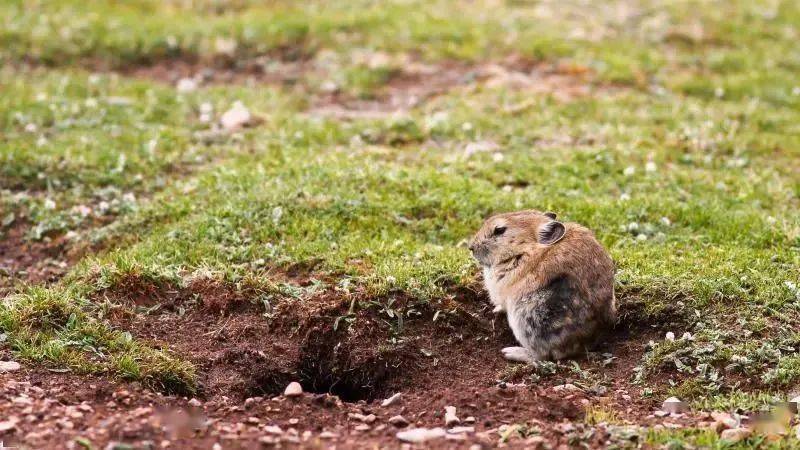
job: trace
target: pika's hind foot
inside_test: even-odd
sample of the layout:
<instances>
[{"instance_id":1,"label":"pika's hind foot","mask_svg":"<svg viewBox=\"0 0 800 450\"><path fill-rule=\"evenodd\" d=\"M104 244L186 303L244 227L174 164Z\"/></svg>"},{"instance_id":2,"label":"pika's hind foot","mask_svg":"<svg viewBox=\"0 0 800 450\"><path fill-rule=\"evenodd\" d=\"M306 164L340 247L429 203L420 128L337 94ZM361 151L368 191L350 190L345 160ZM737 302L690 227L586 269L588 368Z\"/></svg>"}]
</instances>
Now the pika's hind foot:
<instances>
[{"instance_id":1,"label":"pika's hind foot","mask_svg":"<svg viewBox=\"0 0 800 450\"><path fill-rule=\"evenodd\" d=\"M504 358L510 361L530 364L536 361L536 359L532 352L525 348L517 346L518 347L507 347L502 349L501 351L503 354Z\"/></svg>"}]
</instances>

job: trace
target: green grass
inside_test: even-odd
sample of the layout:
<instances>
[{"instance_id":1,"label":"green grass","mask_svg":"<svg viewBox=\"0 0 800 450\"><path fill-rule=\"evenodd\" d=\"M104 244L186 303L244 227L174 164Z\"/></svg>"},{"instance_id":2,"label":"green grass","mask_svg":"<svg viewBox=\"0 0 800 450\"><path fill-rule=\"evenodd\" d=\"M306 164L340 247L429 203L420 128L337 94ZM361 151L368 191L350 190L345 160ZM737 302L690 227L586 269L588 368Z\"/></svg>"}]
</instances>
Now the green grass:
<instances>
[{"instance_id":1,"label":"green grass","mask_svg":"<svg viewBox=\"0 0 800 450\"><path fill-rule=\"evenodd\" d=\"M665 430L657 431L651 430L646 433L645 440L648 444L671 450L680 450L694 448L698 448L718 450L755 449L767 449L772 450L797 448L798 441L795 437L791 436L771 441L762 436L755 435L739 442L735 443L721 439L717 433L711 430L682 429L680 430Z\"/></svg>"},{"instance_id":2,"label":"green grass","mask_svg":"<svg viewBox=\"0 0 800 450\"><path fill-rule=\"evenodd\" d=\"M194 369L166 349L152 349L110 324L91 294L119 285L130 276L179 285L194 274L211 271L228 283L268 279L272 271L301 266L340 289L358 289L379 302L391 291L403 292L417 301L436 303L459 287L474 285L477 271L462 243L489 213L524 208L548 209L593 228L615 258L622 301L642 301L656 323L672 319L677 341L656 340L646 353L635 378L644 385L676 393L705 406L756 406L767 396L780 396L800 379L797 357L800 295L800 177L800 93L796 76L800 61L792 31L800 16L796 3L726 2L620 2L630 14L572 5L476 2L463 14L449 14L459 2L349 2L340 6L239 1L228 11L217 11L214 1L190 12L178 2L91 2L91 7L65 0L48 2L6 2L1 6L0 57L9 64L0 72L0 208L26 226L29 240L46 239L71 231L102 250L88 255L56 287L20 287L0 305L0 325L18 356L47 364L144 380L156 387L188 392L194 385ZM213 61L215 38L235 37L237 58L291 52L316 61L333 51L337 80L353 95L373 99L401 66L369 68L351 54L379 51L398 56L408 53L435 65L458 59L476 63L516 53L552 64L566 61L593 69L596 93L569 101L507 88L455 90L428 101L398 118L348 121L305 114L315 95L312 82L297 89L279 86L210 86L184 95L157 81L88 72L99 63L115 67L179 56ZM218 115L239 99L265 119L260 126L209 140L199 112L207 101ZM742 377L752 380L746 396L737 395ZM490 151L468 154L478 141ZM54 67L23 67L23 61Z\"/></svg>"}]
</instances>

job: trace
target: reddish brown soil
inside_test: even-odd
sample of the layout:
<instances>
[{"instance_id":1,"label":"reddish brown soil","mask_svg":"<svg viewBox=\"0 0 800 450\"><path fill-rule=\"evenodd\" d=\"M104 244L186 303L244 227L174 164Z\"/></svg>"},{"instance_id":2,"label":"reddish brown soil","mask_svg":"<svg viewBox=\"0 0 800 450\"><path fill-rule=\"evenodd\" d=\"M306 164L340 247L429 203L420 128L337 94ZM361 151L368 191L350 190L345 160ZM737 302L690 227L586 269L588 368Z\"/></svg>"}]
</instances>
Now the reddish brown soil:
<instances>
[{"instance_id":1,"label":"reddish brown soil","mask_svg":"<svg viewBox=\"0 0 800 450\"><path fill-rule=\"evenodd\" d=\"M55 281L61 277L76 259L77 255L68 251L67 240L62 236L51 238L47 237L41 241L33 242L25 239L25 235L29 228L29 223L18 219L7 228L0 231L0 298L11 292L14 286L21 283L43 284Z\"/></svg>"},{"instance_id":2,"label":"reddish brown soil","mask_svg":"<svg viewBox=\"0 0 800 450\"><path fill-rule=\"evenodd\" d=\"M159 448L208 448L218 441L226 448L252 448L268 444L347 448L398 447L397 428L386 422L398 413L410 422L410 427L442 427L445 406L456 406L459 418L475 417L474 431L457 437L465 440L438 440L425 446L442 447L497 446L503 425L522 424L537 428L548 444L565 444L577 439L592 447L602 447L608 438L605 428L583 425L587 407L613 409L619 418L640 424L655 421L650 415L658 403L644 398L630 380L647 340L656 332L626 319L601 348L577 362L588 376L582 377L563 364L554 374L537 378L532 369L510 364L501 358L499 348L514 344L504 319L493 316L484 299L467 291L433 304L413 304L399 296L394 305L417 312L398 330L387 315L369 307L348 315L351 300L324 293L307 300L280 300L267 318L262 305L250 302L256 292L234 291L219 283L201 280L184 289L150 286L135 278L120 283L127 295L117 290L100 294L120 305L110 313L114 324L155 345L163 344L196 364L200 373L199 404L190 407L187 398L160 395L133 384L116 383L106 379L33 370L2 375L9 388L0 399L0 413L17 421L3 437L7 442L24 443L34 448L59 448L66 438L84 437L99 447L118 440L142 446L150 442ZM292 400L280 395L289 381L300 381L307 394ZM536 446L536 438L512 433L510 444ZM381 400L397 392L403 394L397 403L383 408ZM376 415L374 422L366 423L353 414ZM609 365L602 364L604 351L615 356ZM155 304L163 305L147 315L141 311ZM25 393L32 401L18 399Z\"/></svg>"},{"instance_id":3,"label":"reddish brown soil","mask_svg":"<svg viewBox=\"0 0 800 450\"><path fill-rule=\"evenodd\" d=\"M386 82L369 95L360 98L336 89L326 92L318 91L315 85L332 78L327 68L310 58L290 60L268 56L235 62L227 61L223 63L190 59L162 59L149 65L126 67L118 70L124 75L160 81L174 85L182 78L193 78L206 85L220 84L279 85L285 88L302 90L309 100L308 115L320 117L330 117L342 120L385 118L403 114L429 99L457 89L479 89L484 86L504 88L538 94L548 94L561 101L565 101L603 92L622 89L618 86L601 85L594 81L591 70L582 66L540 63L514 54L501 60L490 63L472 64L455 61L446 61L433 64L427 64L412 60L391 74Z\"/></svg>"}]
</instances>

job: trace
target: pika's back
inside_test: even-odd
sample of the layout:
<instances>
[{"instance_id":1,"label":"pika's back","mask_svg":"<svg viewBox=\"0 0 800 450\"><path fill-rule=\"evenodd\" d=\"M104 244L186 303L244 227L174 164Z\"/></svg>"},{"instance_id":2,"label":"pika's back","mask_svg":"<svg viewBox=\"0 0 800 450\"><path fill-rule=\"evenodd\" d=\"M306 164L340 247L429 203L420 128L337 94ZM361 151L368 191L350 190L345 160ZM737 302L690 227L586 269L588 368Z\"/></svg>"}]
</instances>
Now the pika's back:
<instances>
[{"instance_id":1,"label":"pika's back","mask_svg":"<svg viewBox=\"0 0 800 450\"><path fill-rule=\"evenodd\" d=\"M576 223L566 223L564 236L557 244L536 249L528 269L535 280L535 288L542 288L548 286L554 281L565 278L569 279L580 296L588 302L590 307L603 316L609 322L614 321L616 312L614 294L614 264L610 256L588 228Z\"/></svg>"}]
</instances>

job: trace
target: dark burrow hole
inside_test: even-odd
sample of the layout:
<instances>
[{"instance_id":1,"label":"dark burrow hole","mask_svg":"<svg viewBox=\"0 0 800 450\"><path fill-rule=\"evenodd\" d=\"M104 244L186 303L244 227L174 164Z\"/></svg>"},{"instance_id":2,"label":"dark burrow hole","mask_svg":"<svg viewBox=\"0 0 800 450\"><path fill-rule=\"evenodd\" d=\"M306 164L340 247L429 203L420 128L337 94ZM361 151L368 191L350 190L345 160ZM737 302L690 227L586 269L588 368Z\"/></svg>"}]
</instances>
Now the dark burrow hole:
<instances>
[{"instance_id":1,"label":"dark burrow hole","mask_svg":"<svg viewBox=\"0 0 800 450\"><path fill-rule=\"evenodd\" d=\"M298 360L292 370L287 369L286 365L276 366L265 360L252 368L247 395L280 395L290 381L299 381L305 392L337 395L342 401L353 402L361 400L370 401L385 397L390 388L389 383L394 381L403 364L402 352L403 348L376 344L385 341L385 337L376 337L354 336L342 331L337 332L327 327L320 327L309 330L302 346Z\"/></svg>"}]
</instances>

